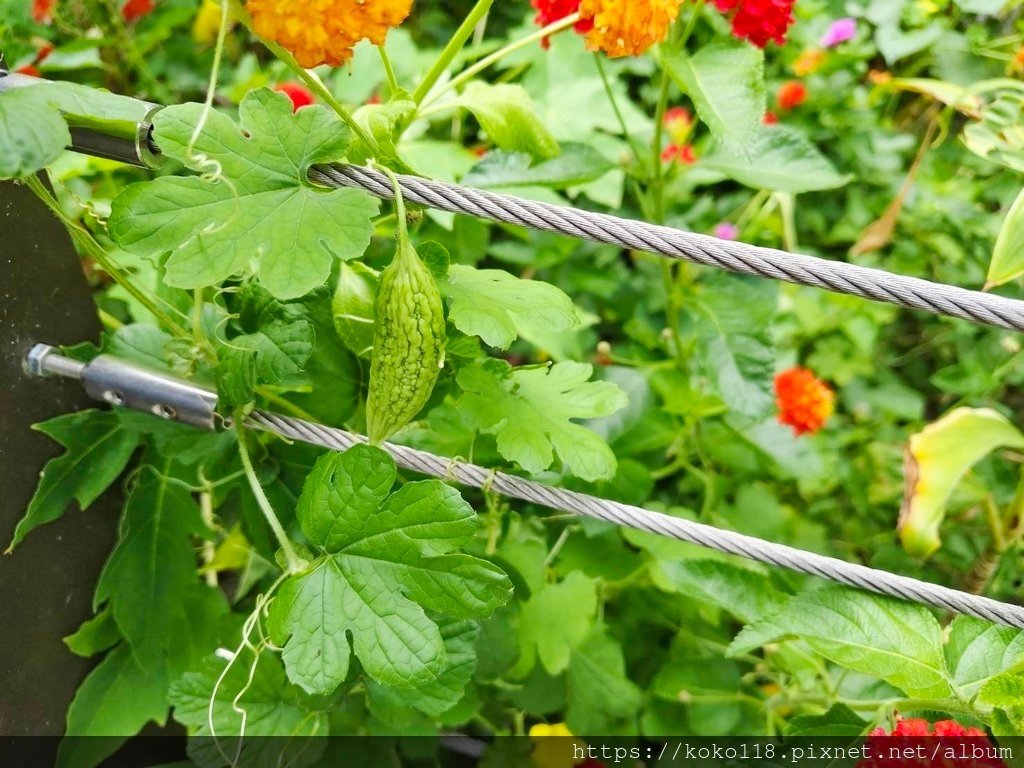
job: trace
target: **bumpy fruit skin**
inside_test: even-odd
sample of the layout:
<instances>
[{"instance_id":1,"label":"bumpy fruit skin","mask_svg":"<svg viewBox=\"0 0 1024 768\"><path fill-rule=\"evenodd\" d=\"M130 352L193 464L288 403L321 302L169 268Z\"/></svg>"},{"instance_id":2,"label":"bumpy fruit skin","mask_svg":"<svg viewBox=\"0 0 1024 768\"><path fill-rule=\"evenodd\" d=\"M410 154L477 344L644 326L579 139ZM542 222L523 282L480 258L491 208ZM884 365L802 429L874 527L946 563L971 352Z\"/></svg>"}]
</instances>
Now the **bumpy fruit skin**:
<instances>
[{"instance_id":1,"label":"bumpy fruit skin","mask_svg":"<svg viewBox=\"0 0 1024 768\"><path fill-rule=\"evenodd\" d=\"M395 259L382 273L376 304L376 323L366 415L368 435L372 444L378 444L410 422L423 407L430 397L444 362L445 326L442 300L435 279L409 242L400 242Z\"/></svg>"}]
</instances>

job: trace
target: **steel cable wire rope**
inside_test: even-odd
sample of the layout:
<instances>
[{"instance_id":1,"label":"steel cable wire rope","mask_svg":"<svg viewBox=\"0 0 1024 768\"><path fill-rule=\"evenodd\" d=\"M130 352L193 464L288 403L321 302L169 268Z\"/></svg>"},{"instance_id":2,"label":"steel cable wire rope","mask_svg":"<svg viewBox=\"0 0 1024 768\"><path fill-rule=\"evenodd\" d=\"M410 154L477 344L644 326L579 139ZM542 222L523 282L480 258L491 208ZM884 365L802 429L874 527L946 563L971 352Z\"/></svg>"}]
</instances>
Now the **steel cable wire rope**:
<instances>
[{"instance_id":1,"label":"steel cable wire rope","mask_svg":"<svg viewBox=\"0 0 1024 768\"><path fill-rule=\"evenodd\" d=\"M723 269L735 273L763 277L902 306L1012 330L1024 331L1024 301L901 275L874 268L737 242L626 218L530 200L499 193L407 175L397 175L405 200L432 208L628 248ZM382 199L392 199L394 194L388 177L380 171L362 166L335 163L313 165L307 174L312 182L322 186L356 188Z\"/></svg>"}]
</instances>

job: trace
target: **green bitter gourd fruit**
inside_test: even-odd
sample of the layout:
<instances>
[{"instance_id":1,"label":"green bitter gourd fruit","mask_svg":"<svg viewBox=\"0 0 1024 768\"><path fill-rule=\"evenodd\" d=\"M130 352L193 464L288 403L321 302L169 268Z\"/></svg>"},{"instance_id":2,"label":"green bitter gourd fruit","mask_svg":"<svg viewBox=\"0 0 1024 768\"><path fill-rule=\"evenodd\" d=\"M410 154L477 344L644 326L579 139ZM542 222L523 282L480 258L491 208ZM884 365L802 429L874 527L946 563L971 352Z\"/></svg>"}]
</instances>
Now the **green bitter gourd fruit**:
<instances>
[{"instance_id":1,"label":"green bitter gourd fruit","mask_svg":"<svg viewBox=\"0 0 1024 768\"><path fill-rule=\"evenodd\" d=\"M429 400L444 362L445 348L445 323L442 299L434 277L412 246L408 235L404 205L396 180L392 177L395 187L398 229L398 247L394 258L381 275L376 301L376 317L366 413L367 431L371 443L378 444L409 423Z\"/></svg>"}]
</instances>

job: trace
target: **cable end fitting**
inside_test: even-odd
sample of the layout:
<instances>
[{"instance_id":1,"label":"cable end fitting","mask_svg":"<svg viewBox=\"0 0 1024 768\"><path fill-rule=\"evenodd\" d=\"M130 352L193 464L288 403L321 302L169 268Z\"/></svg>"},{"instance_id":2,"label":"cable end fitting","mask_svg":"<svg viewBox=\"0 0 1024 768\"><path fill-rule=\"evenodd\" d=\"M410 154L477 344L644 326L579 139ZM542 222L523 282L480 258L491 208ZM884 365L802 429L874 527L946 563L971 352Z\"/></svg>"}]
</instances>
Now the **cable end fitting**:
<instances>
[{"instance_id":1,"label":"cable end fitting","mask_svg":"<svg viewBox=\"0 0 1024 768\"><path fill-rule=\"evenodd\" d=\"M33 346L22 363L27 374L39 377L61 377L81 380L87 364L61 355L58 349L46 344L39 343Z\"/></svg>"}]
</instances>

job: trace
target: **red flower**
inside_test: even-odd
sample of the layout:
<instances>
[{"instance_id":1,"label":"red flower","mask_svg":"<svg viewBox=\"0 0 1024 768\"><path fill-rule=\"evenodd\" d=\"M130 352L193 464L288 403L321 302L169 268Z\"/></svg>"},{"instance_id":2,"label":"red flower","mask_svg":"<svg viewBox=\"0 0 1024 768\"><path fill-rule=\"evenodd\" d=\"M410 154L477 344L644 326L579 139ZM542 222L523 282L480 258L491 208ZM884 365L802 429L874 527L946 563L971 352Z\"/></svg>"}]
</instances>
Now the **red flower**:
<instances>
[{"instance_id":1,"label":"red flower","mask_svg":"<svg viewBox=\"0 0 1024 768\"><path fill-rule=\"evenodd\" d=\"M762 121L764 125L773 125L778 123L779 119L777 115L773 112L769 110L765 114Z\"/></svg>"},{"instance_id":2,"label":"red flower","mask_svg":"<svg viewBox=\"0 0 1024 768\"><path fill-rule=\"evenodd\" d=\"M785 43L785 37L794 20L792 10L796 0L714 0L715 7L723 13L734 12L731 21L733 35L738 39L746 39L758 47L763 48L771 41L781 45Z\"/></svg>"},{"instance_id":3,"label":"red flower","mask_svg":"<svg viewBox=\"0 0 1024 768\"><path fill-rule=\"evenodd\" d=\"M775 378L776 403L779 411L778 418L781 423L792 427L797 436L820 431L834 411L834 393L825 383L816 378L812 372L802 367L795 367L778 374Z\"/></svg>"},{"instance_id":4,"label":"red flower","mask_svg":"<svg viewBox=\"0 0 1024 768\"><path fill-rule=\"evenodd\" d=\"M682 146L686 144L694 128L694 121L691 112L683 107L674 107L667 110L663 117L663 123L667 131L671 144Z\"/></svg>"},{"instance_id":5,"label":"red flower","mask_svg":"<svg viewBox=\"0 0 1024 768\"><path fill-rule=\"evenodd\" d=\"M807 90L803 83L796 81L789 81L780 86L776 98L778 104L781 109L788 111L793 109L799 106L805 102L807 97Z\"/></svg>"},{"instance_id":6,"label":"red flower","mask_svg":"<svg viewBox=\"0 0 1024 768\"><path fill-rule=\"evenodd\" d=\"M932 725L920 718L898 719L891 733L882 728L873 729L863 747L871 757L858 761L855 768L951 768L958 766L965 768L1006 768L1005 764L988 748L992 746L983 730L975 727L966 727L952 720L939 721ZM983 743L963 742L967 739L986 739ZM951 739L949 743L935 742L936 738ZM929 737L930 741L925 747L921 740Z\"/></svg>"},{"instance_id":7,"label":"red flower","mask_svg":"<svg viewBox=\"0 0 1024 768\"><path fill-rule=\"evenodd\" d=\"M531 5L537 12L535 23L542 28L551 24L579 11L581 0L531 0ZM574 24L574 28L578 33L585 34L593 29L593 19L581 19ZM549 38L545 37L542 41L542 45L546 50L550 44Z\"/></svg>"},{"instance_id":8,"label":"red flower","mask_svg":"<svg viewBox=\"0 0 1024 768\"><path fill-rule=\"evenodd\" d=\"M315 103L315 98L311 92L304 86L298 83L292 82L275 85L273 90L283 93L291 99L293 106L293 112L296 112L303 107L311 105Z\"/></svg>"},{"instance_id":9,"label":"red flower","mask_svg":"<svg viewBox=\"0 0 1024 768\"><path fill-rule=\"evenodd\" d=\"M694 149L691 144L679 145L671 142L662 153L661 157L664 162L670 162L677 161L685 165L691 165L695 163L697 159Z\"/></svg>"},{"instance_id":10,"label":"red flower","mask_svg":"<svg viewBox=\"0 0 1024 768\"><path fill-rule=\"evenodd\" d=\"M148 14L154 10L154 0L129 0L122 8L122 15L126 23L131 23Z\"/></svg>"},{"instance_id":11,"label":"red flower","mask_svg":"<svg viewBox=\"0 0 1024 768\"><path fill-rule=\"evenodd\" d=\"M32 18L38 23L47 24L51 23L53 10L56 5L57 0L33 0L32 7Z\"/></svg>"},{"instance_id":12,"label":"red flower","mask_svg":"<svg viewBox=\"0 0 1024 768\"><path fill-rule=\"evenodd\" d=\"M34 77L41 77L41 71L33 64L27 64L16 69L15 72Z\"/></svg>"}]
</instances>

